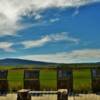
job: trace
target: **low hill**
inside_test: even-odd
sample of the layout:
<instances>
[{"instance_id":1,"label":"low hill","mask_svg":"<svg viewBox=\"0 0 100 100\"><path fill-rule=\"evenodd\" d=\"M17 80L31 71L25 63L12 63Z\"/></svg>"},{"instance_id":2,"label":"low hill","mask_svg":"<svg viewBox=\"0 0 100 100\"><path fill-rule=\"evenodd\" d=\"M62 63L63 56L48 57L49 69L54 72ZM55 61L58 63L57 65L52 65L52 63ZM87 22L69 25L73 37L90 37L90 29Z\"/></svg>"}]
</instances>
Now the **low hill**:
<instances>
[{"instance_id":1,"label":"low hill","mask_svg":"<svg viewBox=\"0 0 100 100\"><path fill-rule=\"evenodd\" d=\"M45 62L37 61L33 61L29 60L19 59L8 58L6 59L1 59L0 62L0 66L11 66L24 65L51 65L55 63L52 63Z\"/></svg>"}]
</instances>

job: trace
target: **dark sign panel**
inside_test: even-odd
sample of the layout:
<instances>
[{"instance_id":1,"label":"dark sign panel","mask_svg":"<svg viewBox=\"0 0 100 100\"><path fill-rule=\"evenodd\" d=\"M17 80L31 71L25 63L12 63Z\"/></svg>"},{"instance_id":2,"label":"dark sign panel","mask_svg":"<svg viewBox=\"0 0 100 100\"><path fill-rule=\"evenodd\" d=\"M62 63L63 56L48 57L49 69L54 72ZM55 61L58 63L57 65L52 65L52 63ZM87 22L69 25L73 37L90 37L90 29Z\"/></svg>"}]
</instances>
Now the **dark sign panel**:
<instances>
[{"instance_id":1,"label":"dark sign panel","mask_svg":"<svg viewBox=\"0 0 100 100\"><path fill-rule=\"evenodd\" d=\"M0 79L7 79L7 77L8 71L6 70L0 70Z\"/></svg>"},{"instance_id":2,"label":"dark sign panel","mask_svg":"<svg viewBox=\"0 0 100 100\"><path fill-rule=\"evenodd\" d=\"M92 70L93 76L93 78L100 78L100 69L94 69Z\"/></svg>"},{"instance_id":3,"label":"dark sign panel","mask_svg":"<svg viewBox=\"0 0 100 100\"><path fill-rule=\"evenodd\" d=\"M58 70L58 79L67 79L72 77L72 72L70 71L62 70Z\"/></svg>"},{"instance_id":4,"label":"dark sign panel","mask_svg":"<svg viewBox=\"0 0 100 100\"><path fill-rule=\"evenodd\" d=\"M28 71L30 70L26 71L25 72L25 79L39 79L39 71L37 70L32 71L34 70L32 70Z\"/></svg>"}]
</instances>

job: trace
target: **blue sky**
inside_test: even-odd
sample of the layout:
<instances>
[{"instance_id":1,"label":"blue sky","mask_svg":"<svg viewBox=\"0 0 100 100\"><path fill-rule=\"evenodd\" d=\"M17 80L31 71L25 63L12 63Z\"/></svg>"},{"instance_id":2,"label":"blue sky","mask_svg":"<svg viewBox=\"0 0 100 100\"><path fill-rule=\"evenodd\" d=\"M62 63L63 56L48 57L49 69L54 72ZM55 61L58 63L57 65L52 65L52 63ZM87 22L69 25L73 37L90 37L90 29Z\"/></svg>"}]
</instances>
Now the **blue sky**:
<instances>
[{"instance_id":1,"label":"blue sky","mask_svg":"<svg viewBox=\"0 0 100 100\"><path fill-rule=\"evenodd\" d=\"M13 1L7 0L2 0L0 3L0 57L1 59L6 58L18 58L32 60L63 63L70 63L91 62L96 62L100 61L100 9L100 0L31 0L33 1L25 0L11 0Z\"/></svg>"}]
</instances>

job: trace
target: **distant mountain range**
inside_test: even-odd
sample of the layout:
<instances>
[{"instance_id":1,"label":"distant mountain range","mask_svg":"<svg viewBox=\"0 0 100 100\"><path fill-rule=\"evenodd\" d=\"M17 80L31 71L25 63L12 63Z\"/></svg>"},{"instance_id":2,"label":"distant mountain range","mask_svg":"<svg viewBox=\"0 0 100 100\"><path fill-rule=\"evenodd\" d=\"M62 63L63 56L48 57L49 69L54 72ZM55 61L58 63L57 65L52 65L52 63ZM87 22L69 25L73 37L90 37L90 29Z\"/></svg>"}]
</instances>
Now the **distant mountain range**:
<instances>
[{"instance_id":1,"label":"distant mountain range","mask_svg":"<svg viewBox=\"0 0 100 100\"><path fill-rule=\"evenodd\" d=\"M8 58L6 59L1 59L0 62L0 66L12 66L25 65L51 65L56 63L43 62L39 61L26 60L22 59Z\"/></svg>"},{"instance_id":2,"label":"distant mountain range","mask_svg":"<svg viewBox=\"0 0 100 100\"><path fill-rule=\"evenodd\" d=\"M26 67L30 65L35 65L35 67L42 67L40 66L46 67L44 66L48 67L50 66L51 67L57 66L61 65L61 63L53 63L47 62L37 61L27 60L21 59L11 58L7 58L5 59L1 59L0 62L0 66L9 66L22 67ZM97 62L93 63L74 63L70 64L72 63L66 64L62 64L64 65L67 67L76 67L74 66L78 67L77 66L83 67L87 66L86 67L88 66L93 67L97 66L98 67L99 66L100 68L100 62Z\"/></svg>"}]
</instances>

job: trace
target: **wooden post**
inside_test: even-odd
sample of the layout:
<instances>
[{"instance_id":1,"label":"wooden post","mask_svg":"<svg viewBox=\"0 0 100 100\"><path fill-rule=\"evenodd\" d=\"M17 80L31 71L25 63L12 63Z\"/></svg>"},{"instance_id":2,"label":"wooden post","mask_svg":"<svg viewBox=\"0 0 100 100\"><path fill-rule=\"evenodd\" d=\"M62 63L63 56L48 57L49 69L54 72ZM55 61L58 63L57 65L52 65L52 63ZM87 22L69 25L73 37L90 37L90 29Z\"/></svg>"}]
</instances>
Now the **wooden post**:
<instances>
[{"instance_id":1,"label":"wooden post","mask_svg":"<svg viewBox=\"0 0 100 100\"><path fill-rule=\"evenodd\" d=\"M25 70L24 73L24 89L38 90L40 90L40 82L39 78L40 74L40 70L36 69L32 70Z\"/></svg>"},{"instance_id":2,"label":"wooden post","mask_svg":"<svg viewBox=\"0 0 100 100\"><path fill-rule=\"evenodd\" d=\"M73 78L72 69L62 68L63 67L58 67L57 70L57 89L68 89L69 92L72 92L73 90Z\"/></svg>"},{"instance_id":3,"label":"wooden post","mask_svg":"<svg viewBox=\"0 0 100 100\"><path fill-rule=\"evenodd\" d=\"M17 100L31 100L31 95L29 94L29 90L21 89L23 90L19 90L17 93Z\"/></svg>"},{"instance_id":4,"label":"wooden post","mask_svg":"<svg viewBox=\"0 0 100 100\"><path fill-rule=\"evenodd\" d=\"M58 92L57 96L57 100L68 100L68 90L66 89L59 89Z\"/></svg>"},{"instance_id":5,"label":"wooden post","mask_svg":"<svg viewBox=\"0 0 100 100\"><path fill-rule=\"evenodd\" d=\"M6 94L8 90L8 79L7 81L8 71L6 70L0 70L0 94Z\"/></svg>"},{"instance_id":6,"label":"wooden post","mask_svg":"<svg viewBox=\"0 0 100 100\"><path fill-rule=\"evenodd\" d=\"M100 92L100 68L96 68L91 70L92 76L92 88L93 92Z\"/></svg>"}]
</instances>

